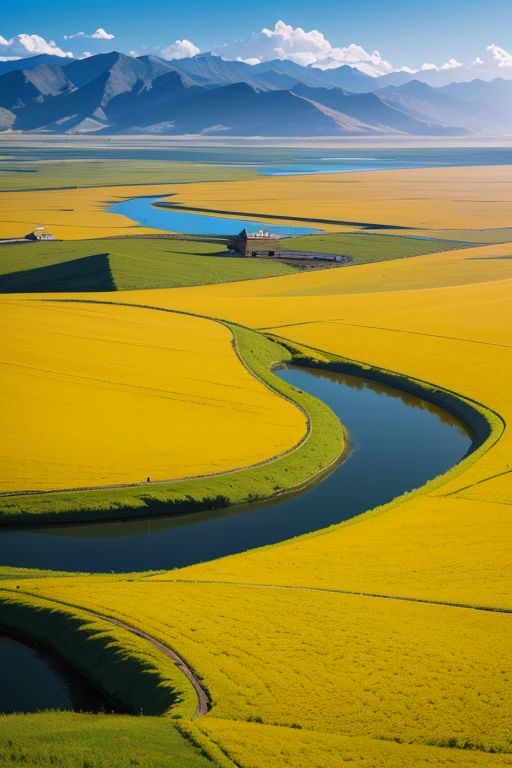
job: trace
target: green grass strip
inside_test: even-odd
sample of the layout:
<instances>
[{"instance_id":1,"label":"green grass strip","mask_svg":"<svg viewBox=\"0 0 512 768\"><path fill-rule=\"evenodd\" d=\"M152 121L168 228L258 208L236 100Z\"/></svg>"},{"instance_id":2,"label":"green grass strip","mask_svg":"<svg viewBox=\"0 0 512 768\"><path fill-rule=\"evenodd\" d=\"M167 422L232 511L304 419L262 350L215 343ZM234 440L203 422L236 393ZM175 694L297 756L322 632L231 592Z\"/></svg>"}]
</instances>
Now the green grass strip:
<instances>
[{"instance_id":1,"label":"green grass strip","mask_svg":"<svg viewBox=\"0 0 512 768\"><path fill-rule=\"evenodd\" d=\"M212 768L212 759L204 754L209 746L205 738L205 747L199 747L165 718L153 717L135 717L127 715L104 715L48 711L41 713L25 715L19 714L0 716L0 766L21 766L28 768L121 768ZM224 764L218 762L219 767L224 768Z\"/></svg>"},{"instance_id":2,"label":"green grass strip","mask_svg":"<svg viewBox=\"0 0 512 768\"><path fill-rule=\"evenodd\" d=\"M113 701L134 714L159 715L170 713L174 716L190 718L194 715L197 703L196 694L191 684L178 668L173 661L146 641L125 630L81 610L5 589L0 589L0 625L22 635L36 640L55 652L96 685Z\"/></svg>"},{"instance_id":3,"label":"green grass strip","mask_svg":"<svg viewBox=\"0 0 512 768\"><path fill-rule=\"evenodd\" d=\"M255 467L226 474L189 480L135 487L75 492L6 496L0 497L0 524L4 525L29 523L102 520L188 512L231 506L266 499L303 487L318 477L340 457L345 447L344 430L339 420L329 407L308 393L297 389L272 373L272 366L293 359L289 351L255 331L235 325L226 324L232 331L236 350L248 370L277 393L293 402L309 416L309 435L299 446L282 456Z\"/></svg>"}]
</instances>

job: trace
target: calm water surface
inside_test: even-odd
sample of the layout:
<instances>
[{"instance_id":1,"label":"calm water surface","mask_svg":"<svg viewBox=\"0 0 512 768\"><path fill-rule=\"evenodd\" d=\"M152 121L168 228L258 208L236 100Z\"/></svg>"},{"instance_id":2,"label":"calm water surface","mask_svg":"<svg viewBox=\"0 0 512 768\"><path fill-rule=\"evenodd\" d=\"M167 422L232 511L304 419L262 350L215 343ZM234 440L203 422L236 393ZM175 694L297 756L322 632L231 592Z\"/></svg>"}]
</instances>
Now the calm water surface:
<instances>
[{"instance_id":1,"label":"calm water surface","mask_svg":"<svg viewBox=\"0 0 512 768\"><path fill-rule=\"evenodd\" d=\"M133 137L131 146L91 147L74 143L64 148L49 146L36 149L15 145L15 138L10 142L8 155L20 161L72 159L102 159L194 162L215 165L254 165L264 175L286 171L319 172L329 165L338 170L364 170L450 166L512 165L512 147L483 147L478 145L466 147L426 147L420 148L394 147L345 147L342 140L336 148L311 147L236 146L236 140L226 138L226 146L211 147L203 146L192 147L180 146L179 141L172 147L172 137L166 137L167 147ZM0 158L0 169L5 161ZM276 140L268 140L270 144Z\"/></svg>"},{"instance_id":2,"label":"calm water surface","mask_svg":"<svg viewBox=\"0 0 512 768\"><path fill-rule=\"evenodd\" d=\"M356 377L301 369L291 368L279 371L279 376L297 387L313 394L331 407L348 429L353 449L349 458L320 483L301 493L268 503L217 511L135 521L0 531L1 562L6 565L94 572L122 572L181 567L277 542L345 520L392 499L423 484L456 464L468 450L471 440L467 432L453 417L422 400Z\"/></svg>"},{"instance_id":3,"label":"calm water surface","mask_svg":"<svg viewBox=\"0 0 512 768\"><path fill-rule=\"evenodd\" d=\"M242 219L217 217L209 215L182 211L178 209L153 207L153 204L163 198L159 197L140 197L116 203L109 208L108 212L124 215L145 227L196 235L235 235L245 229L250 233L256 232L260 229L269 230L278 235L302 235L318 233L322 230L298 226L278 225L271 223L248 221Z\"/></svg>"},{"instance_id":4,"label":"calm water surface","mask_svg":"<svg viewBox=\"0 0 512 768\"><path fill-rule=\"evenodd\" d=\"M91 685L63 661L43 650L36 650L9 637L0 637L0 713L25 712L33 712L46 709L54 709L96 712L103 708L103 700Z\"/></svg>"}]
</instances>

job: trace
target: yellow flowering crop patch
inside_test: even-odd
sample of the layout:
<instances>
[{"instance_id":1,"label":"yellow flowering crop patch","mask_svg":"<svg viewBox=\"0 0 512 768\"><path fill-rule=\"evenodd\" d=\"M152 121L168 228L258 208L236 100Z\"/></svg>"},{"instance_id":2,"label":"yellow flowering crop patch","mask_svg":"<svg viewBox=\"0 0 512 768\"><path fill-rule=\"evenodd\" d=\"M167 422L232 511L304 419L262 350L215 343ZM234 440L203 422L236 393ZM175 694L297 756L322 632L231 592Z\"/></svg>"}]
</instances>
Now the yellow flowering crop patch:
<instances>
[{"instance_id":1,"label":"yellow flowering crop patch","mask_svg":"<svg viewBox=\"0 0 512 768\"><path fill-rule=\"evenodd\" d=\"M98 238L120 235L157 233L161 231L142 227L121 214L108 213L108 208L116 202L143 195L162 195L171 193L171 186L162 184L149 186L136 186L30 191L32 192L0 193L0 238L21 237L33 231L35 227L42 225L59 239L68 240Z\"/></svg>"},{"instance_id":2,"label":"yellow flowering crop patch","mask_svg":"<svg viewBox=\"0 0 512 768\"><path fill-rule=\"evenodd\" d=\"M255 464L285 451L300 441L306 430L305 417L300 411L254 378L235 355L230 331L222 325L203 319L139 308L4 299L0 306L1 323L4 330L0 344L2 376L2 462L1 485L2 490L56 489L138 482L202 475Z\"/></svg>"},{"instance_id":3,"label":"yellow flowering crop patch","mask_svg":"<svg viewBox=\"0 0 512 768\"><path fill-rule=\"evenodd\" d=\"M108 300L148 304L237 321L310 349L320 359L338 356L419 379L470 400L489 420L492 436L479 453L421 491L333 528L260 550L153 576L80 576L23 580L21 590L115 616L170 644L193 667L212 697L212 712L194 723L242 768L336 768L350 761L368 768L422 766L511 766L512 687L510 677L512 591L510 587L512 472L512 439L506 426L512 422L512 261L507 243L462 251L243 283L184 289L117 293ZM140 368L150 372L151 387L222 400L227 431L220 441L211 405L181 402L174 408L158 400L159 427L142 406L134 405L127 424L142 424L157 441L158 457L170 455L166 421L178 426L180 460L186 461L189 435L181 419L196 414L201 421L201 445L193 460L221 455L226 464L247 453L247 445L270 455L298 440L305 430L299 414L252 379L232 354L228 330L211 321L128 308L33 303L19 299L6 303L6 317L19 335L9 351L13 357L26 355L60 377L53 421L68 406L64 375L85 375L75 358L93 360L100 380L116 384L107 406L116 409L118 425L129 404L118 383L141 386ZM291 178L187 187L180 190L180 202L217 209L434 227L510 227L511 167L505 168L433 169L337 177ZM110 412L93 385L99 418L76 416L79 431L107 424ZM130 429L121 427L114 448L135 443ZM180 361L180 389L172 386L170 361ZM44 379L29 391L37 404L40 388L52 385ZM234 415L232 382L244 416ZM16 413L18 429L31 430L29 420ZM59 356L48 358L47 330ZM24 381L19 374L14 385L19 393ZM26 396L35 423L40 417ZM24 328L16 311L31 321ZM44 313L61 320L55 327ZM3 582L15 594L16 582ZM152 327L135 332L141 322ZM153 455L149 442L143 456Z\"/></svg>"},{"instance_id":4,"label":"yellow flowering crop patch","mask_svg":"<svg viewBox=\"0 0 512 768\"><path fill-rule=\"evenodd\" d=\"M508 227L510 223L510 204L512 200L512 170L510 166L491 166L487 167L430 168L381 172L363 172L320 175L262 177L258 179L221 183L199 183L182 187L172 201L188 206L224 211L234 211L261 215L268 214L297 217L307 220L327 220L343 223L365 223L434 229L479 229Z\"/></svg>"},{"instance_id":5,"label":"yellow flowering crop patch","mask_svg":"<svg viewBox=\"0 0 512 768\"><path fill-rule=\"evenodd\" d=\"M506 429L494 446L461 474L453 473L450 482L372 519L357 519L328 534L280 546L278 555L271 549L192 568L186 573L192 578L311 585L476 604L512 607L509 570L512 553L512 528L510 518L512 439ZM494 410L494 426L498 432L512 417L510 378L512 374L512 281L506 280L426 290L340 295L336 292L350 270L344 269L288 278L288 287L299 281L304 289L309 280L313 296L231 298L234 286L220 288L224 314L256 326L268 325L276 335L305 345L437 384ZM205 297L215 289L201 289L208 312L219 312L220 299ZM333 295L314 296L315 284L332 279ZM377 265L352 269L368 273L370 288L378 282ZM406 271L416 263L419 275L426 270L426 257L403 264ZM183 291L177 305L192 306L191 292ZM259 281L260 291L271 290L273 281ZM290 325L280 325L288 313Z\"/></svg>"},{"instance_id":6,"label":"yellow flowering crop patch","mask_svg":"<svg viewBox=\"0 0 512 768\"><path fill-rule=\"evenodd\" d=\"M213 701L212 716L237 720L260 718L266 723L355 736L381 737L423 743L452 739L482 744L488 749L505 749L510 733L509 718L512 706L511 674L507 660L512 650L509 616L479 611L302 589L146 580L90 579L78 577L25 581L21 589L85 606L120 618L169 643L200 673Z\"/></svg>"},{"instance_id":7,"label":"yellow flowering crop patch","mask_svg":"<svg viewBox=\"0 0 512 768\"><path fill-rule=\"evenodd\" d=\"M243 722L235 722L211 718L200 720L197 725L213 741L221 744L226 753L239 765L249 768L320 768L345 768L351 763L361 768L499 768L512 765L512 756L501 754L483 754L477 751L435 748L418 745L398 744L383 739L375 740L363 737L349 738L332 734Z\"/></svg>"}]
</instances>

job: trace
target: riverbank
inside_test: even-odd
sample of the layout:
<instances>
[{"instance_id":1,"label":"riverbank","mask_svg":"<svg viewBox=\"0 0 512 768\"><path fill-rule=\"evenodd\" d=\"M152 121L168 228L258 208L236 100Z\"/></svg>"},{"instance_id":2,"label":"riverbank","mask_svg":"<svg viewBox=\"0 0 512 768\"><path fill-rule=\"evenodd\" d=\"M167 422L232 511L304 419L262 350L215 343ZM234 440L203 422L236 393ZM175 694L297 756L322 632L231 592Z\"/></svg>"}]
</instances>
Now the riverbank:
<instances>
[{"instance_id":1,"label":"riverbank","mask_svg":"<svg viewBox=\"0 0 512 768\"><path fill-rule=\"evenodd\" d=\"M343 436L343 427L331 410L317 399L275 376L271 369L277 365L275 357L280 356L282 362L320 370L339 372L365 378L433 403L465 424L472 435L471 449L466 458L448 471L450 477L463 471L497 440L503 428L502 420L490 411L453 393L416 380L291 343L276 336L265 337L240 326L231 325L238 355L251 373L282 396L292 401L308 415L308 432L303 441L286 455L267 461L261 466L215 476L190 479L172 483L139 483L129 487L52 493L5 495L0 498L0 525L88 522L174 515L231 507L274 499L299 491L315 483L348 455L350 443ZM446 482L448 476L444 475L430 482Z\"/></svg>"},{"instance_id":2,"label":"riverbank","mask_svg":"<svg viewBox=\"0 0 512 768\"><path fill-rule=\"evenodd\" d=\"M150 515L188 512L216 508L265 499L303 486L322 474L340 458L346 446L342 426L330 409L307 393L297 391L272 373L272 366L291 361L291 355L283 348L254 331L238 326L227 324L234 336L236 352L249 372L272 390L292 403L308 417L308 432L299 444L282 456L263 462L261 466L201 478L170 482L137 484L131 487L73 492L6 495L0 497L0 525L120 519Z\"/></svg>"}]
</instances>

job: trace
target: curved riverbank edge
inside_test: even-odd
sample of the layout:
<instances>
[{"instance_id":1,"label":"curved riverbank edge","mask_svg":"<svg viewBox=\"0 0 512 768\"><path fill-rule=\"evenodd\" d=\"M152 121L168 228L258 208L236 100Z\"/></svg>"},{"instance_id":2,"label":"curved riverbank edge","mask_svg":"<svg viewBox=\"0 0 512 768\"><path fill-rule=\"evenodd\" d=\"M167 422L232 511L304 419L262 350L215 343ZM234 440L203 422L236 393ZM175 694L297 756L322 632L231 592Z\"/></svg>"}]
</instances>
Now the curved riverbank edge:
<instances>
[{"instance_id":1,"label":"curved riverbank edge","mask_svg":"<svg viewBox=\"0 0 512 768\"><path fill-rule=\"evenodd\" d=\"M96 713L103 712L122 714L126 713L122 703L113 700L94 683L82 674L72 665L50 647L36 638L32 637L16 628L5 625L0 621L0 640L10 640L30 651L42 661L48 664L57 678L61 681L63 687L67 689L68 698L75 712ZM80 701L73 694L73 688L78 685L83 692L85 688L85 697L95 703L92 709L82 709ZM1 616L1 601L0 603L0 618Z\"/></svg>"},{"instance_id":2,"label":"curved riverbank edge","mask_svg":"<svg viewBox=\"0 0 512 768\"><path fill-rule=\"evenodd\" d=\"M266 500L299 490L317 481L349 455L348 440L342 424L329 407L313 396L296 388L274 375L273 370L294 361L289 351L257 331L213 318L206 318L223 324L232 334L234 351L249 373L264 385L299 409L306 419L306 432L298 443L279 455L253 465L203 476L102 488L10 493L0 494L0 526L7 526L109 521L160 515L179 514L222 508ZM174 310L129 304L141 309L170 312ZM73 300L73 303L115 303L105 302Z\"/></svg>"},{"instance_id":3,"label":"curved riverbank edge","mask_svg":"<svg viewBox=\"0 0 512 768\"><path fill-rule=\"evenodd\" d=\"M330 408L316 398L291 386L273 374L273 369L291 364L358 376L430 402L455 416L472 434L472 444L465 457L448 471L421 487L363 515L374 515L416 495L430 492L461 474L499 439L505 427L503 419L490 409L457 393L418 379L295 343L271 333L264 334L240 325L208 317L226 326L233 333L233 347L242 363L258 380L302 410L308 419L308 432L298 444L280 456L272 458L258 465L203 477L94 490L43 492L36 494L0 495L0 526L33 525L109 521L205 511L278 498L304 489L319 481L349 455L349 442L343 426ZM339 525L347 525L361 519L361 514ZM171 312L175 310L141 306L141 308ZM71 300L75 303L113 303L107 302ZM150 492L141 494L141 487Z\"/></svg>"},{"instance_id":4,"label":"curved riverbank edge","mask_svg":"<svg viewBox=\"0 0 512 768\"><path fill-rule=\"evenodd\" d=\"M295 343L273 334L267 334L269 338L276 340L288 349L293 357L294 365L315 369L326 370L355 376L387 386L395 390L427 401L446 411L456 418L470 433L472 442L464 457L449 470L416 489L397 497L386 504L374 508L331 526L296 537L297 541L326 534L336 529L357 524L366 519L382 515L401 504L436 491L461 476L498 442L505 430L507 424L501 415L484 404L458 393L417 378L355 360L327 353L322 350ZM267 547L279 547L288 542L278 542ZM449 494L456 493L458 489L451 490Z\"/></svg>"},{"instance_id":5,"label":"curved riverbank edge","mask_svg":"<svg viewBox=\"0 0 512 768\"><path fill-rule=\"evenodd\" d=\"M413 231L416 228L401 225L379 224L374 224L366 222L337 220L333 219L312 218L308 219L303 217L293 216L285 216L274 214L261 214L237 211L229 211L193 206L181 203L163 202L154 202L152 207L172 210L179 212L186 212L197 213L228 218L233 217L244 217L247 219L254 219L256 224L260 220L266 220L288 222L292 221L307 224L324 224L332 226L348 226L355 227L366 230L378 229L387 230L409 230ZM172 195L159 195L158 197L166 198Z\"/></svg>"},{"instance_id":6,"label":"curved riverbank edge","mask_svg":"<svg viewBox=\"0 0 512 768\"><path fill-rule=\"evenodd\" d=\"M76 607L70 604L21 591L17 585L17 590L0 587L0 627L40 644L65 662L99 691L113 706L117 712L157 716L162 715L190 719L200 714L205 714L209 707L209 698L199 679L183 659L167 646L136 628L119 620L105 616L91 609Z\"/></svg>"}]
</instances>

